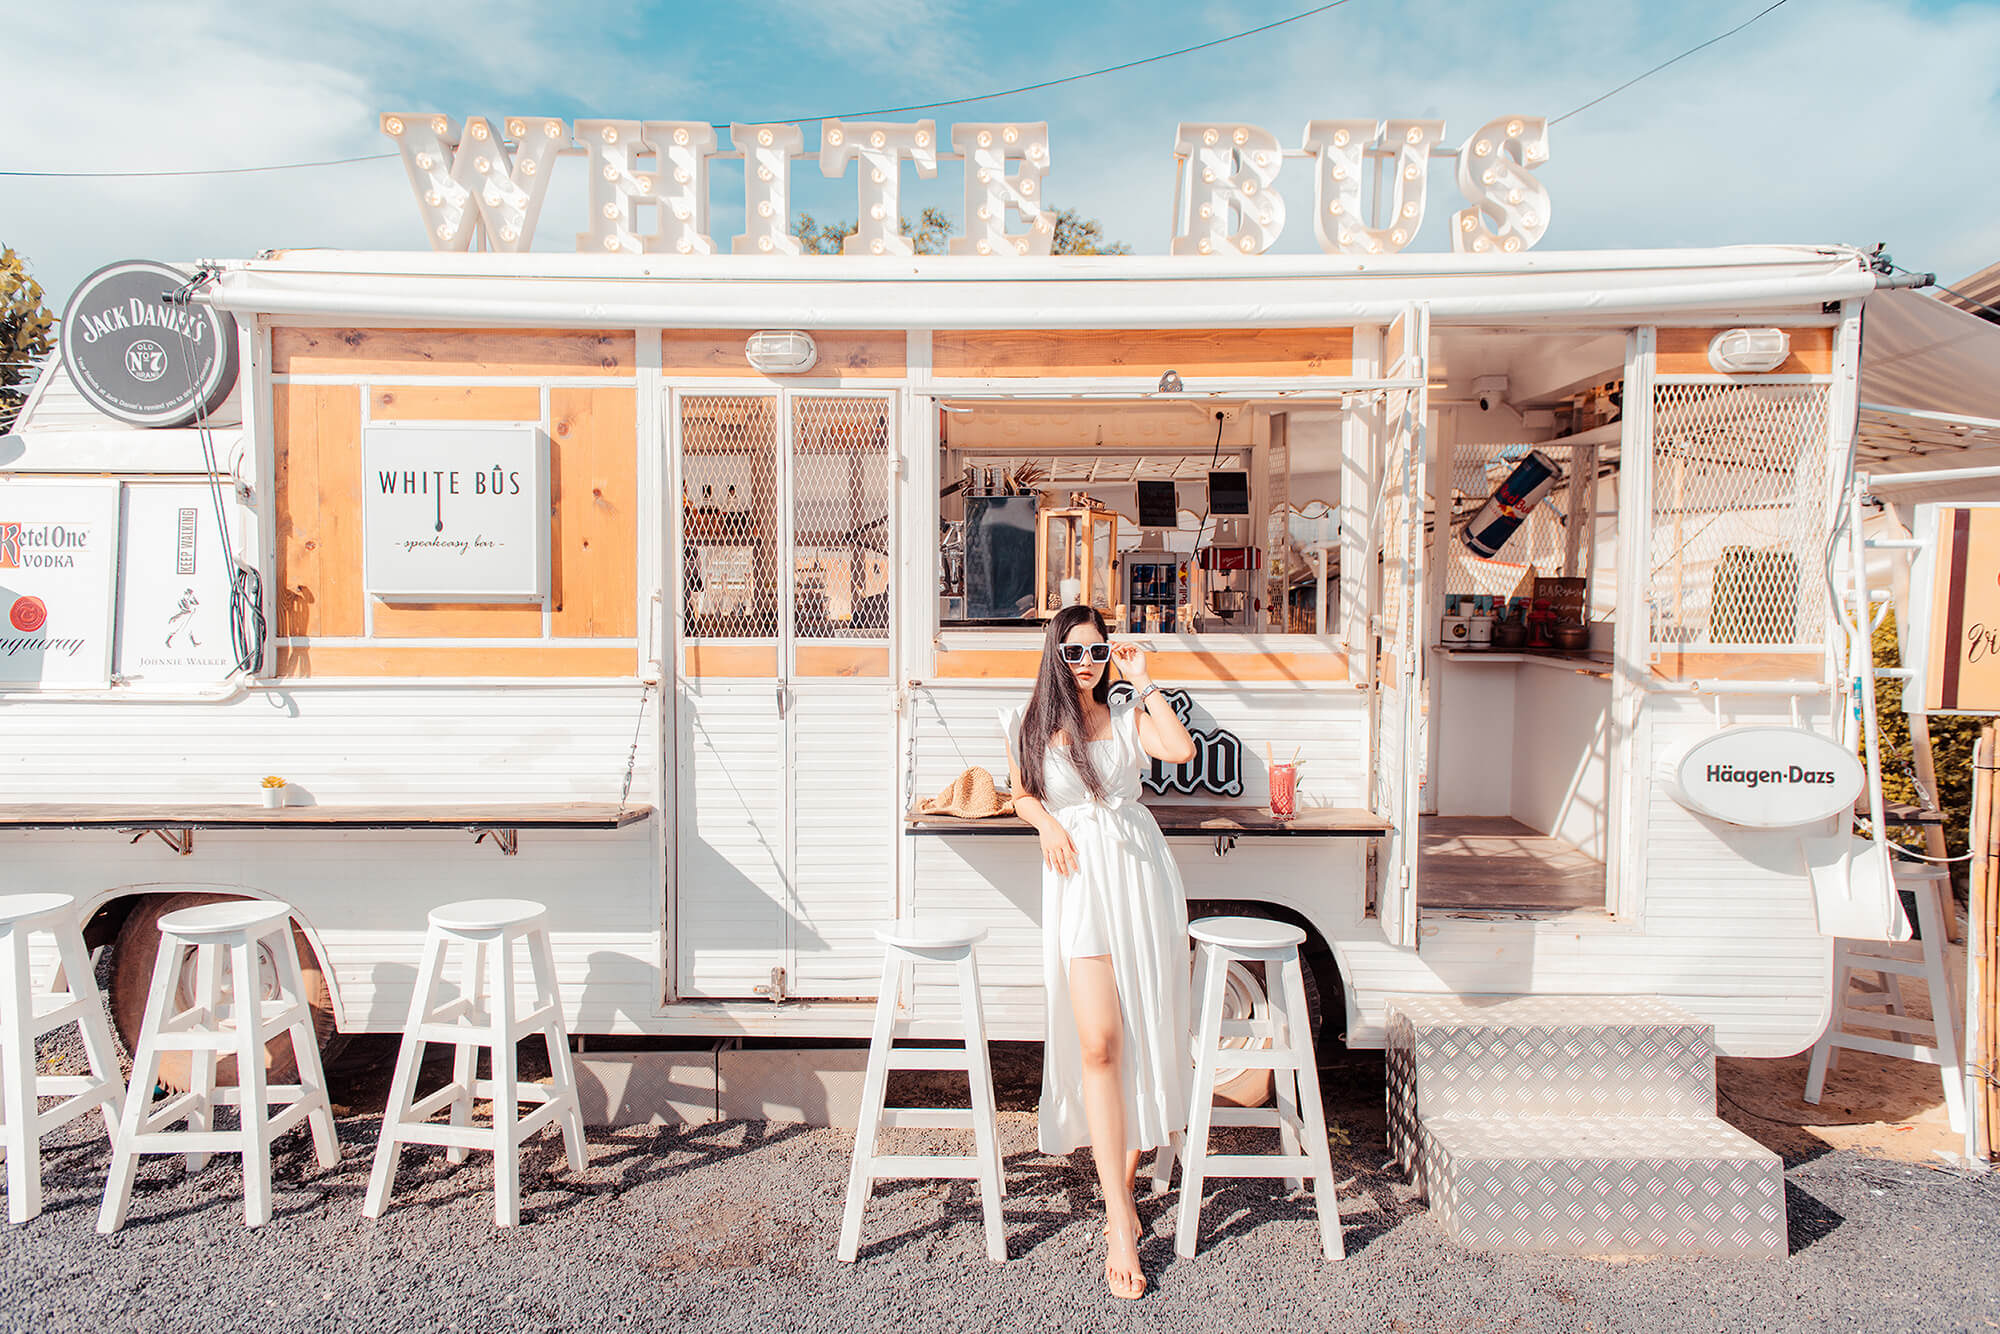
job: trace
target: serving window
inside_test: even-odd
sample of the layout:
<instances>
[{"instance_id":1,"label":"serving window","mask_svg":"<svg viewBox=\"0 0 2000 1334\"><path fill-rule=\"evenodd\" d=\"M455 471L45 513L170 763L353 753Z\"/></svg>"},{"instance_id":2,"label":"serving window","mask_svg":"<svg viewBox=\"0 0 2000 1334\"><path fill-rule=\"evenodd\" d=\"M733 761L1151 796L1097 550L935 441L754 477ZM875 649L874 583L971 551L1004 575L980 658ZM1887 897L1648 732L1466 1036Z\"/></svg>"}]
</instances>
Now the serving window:
<instances>
[{"instance_id":1,"label":"serving window","mask_svg":"<svg viewBox=\"0 0 2000 1334\"><path fill-rule=\"evenodd\" d=\"M941 484L937 593L940 628L1036 632L1062 607L1081 602L1099 608L1115 632L1160 635L1330 635L1339 622L1341 412L1290 412L1250 402L1203 399L1170 402L1053 403L972 401L940 403Z\"/></svg>"}]
</instances>

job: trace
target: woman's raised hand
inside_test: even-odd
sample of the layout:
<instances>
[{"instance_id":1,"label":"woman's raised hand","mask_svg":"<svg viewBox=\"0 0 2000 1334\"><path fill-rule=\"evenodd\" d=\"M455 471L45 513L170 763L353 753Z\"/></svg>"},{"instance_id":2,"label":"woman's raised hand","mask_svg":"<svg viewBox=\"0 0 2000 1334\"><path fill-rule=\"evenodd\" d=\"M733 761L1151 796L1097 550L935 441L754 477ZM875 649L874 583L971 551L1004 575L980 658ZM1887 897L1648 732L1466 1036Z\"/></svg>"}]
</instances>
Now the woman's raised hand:
<instances>
[{"instance_id":1,"label":"woman's raised hand","mask_svg":"<svg viewBox=\"0 0 2000 1334\"><path fill-rule=\"evenodd\" d=\"M1137 644L1126 642L1113 645L1111 651L1112 660L1118 667L1122 677L1136 686L1143 686L1149 679L1145 653Z\"/></svg>"},{"instance_id":2,"label":"woman's raised hand","mask_svg":"<svg viewBox=\"0 0 2000 1334\"><path fill-rule=\"evenodd\" d=\"M1046 866L1062 875L1072 875L1077 868L1077 855L1075 847L1066 830L1052 821L1050 827L1041 831L1040 836L1041 851Z\"/></svg>"}]
</instances>

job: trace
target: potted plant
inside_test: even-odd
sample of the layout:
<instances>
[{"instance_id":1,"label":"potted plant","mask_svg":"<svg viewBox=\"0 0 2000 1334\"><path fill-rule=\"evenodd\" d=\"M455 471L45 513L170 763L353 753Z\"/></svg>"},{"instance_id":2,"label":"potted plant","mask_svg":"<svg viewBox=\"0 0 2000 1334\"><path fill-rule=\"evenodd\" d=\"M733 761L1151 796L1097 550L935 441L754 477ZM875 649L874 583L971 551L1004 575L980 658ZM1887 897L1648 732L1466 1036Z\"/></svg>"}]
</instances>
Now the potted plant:
<instances>
[{"instance_id":1,"label":"potted plant","mask_svg":"<svg viewBox=\"0 0 2000 1334\"><path fill-rule=\"evenodd\" d=\"M286 781L282 776L271 775L262 778L261 787L265 806L269 808L279 808L286 805Z\"/></svg>"}]
</instances>

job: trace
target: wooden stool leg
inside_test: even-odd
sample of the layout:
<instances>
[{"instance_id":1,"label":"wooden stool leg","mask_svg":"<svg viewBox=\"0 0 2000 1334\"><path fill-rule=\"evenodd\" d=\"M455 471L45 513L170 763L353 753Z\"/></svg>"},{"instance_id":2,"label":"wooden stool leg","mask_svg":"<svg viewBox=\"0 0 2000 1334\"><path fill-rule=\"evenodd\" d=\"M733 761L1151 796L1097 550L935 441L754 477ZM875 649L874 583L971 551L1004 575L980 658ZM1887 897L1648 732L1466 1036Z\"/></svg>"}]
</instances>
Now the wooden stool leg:
<instances>
[{"instance_id":1,"label":"wooden stool leg","mask_svg":"<svg viewBox=\"0 0 2000 1334\"><path fill-rule=\"evenodd\" d=\"M1826 1077L1837 1056L1834 1037L1841 1030L1843 1013L1854 970L1850 964L1845 941L1836 938L1830 1012L1827 1025L1812 1049L1802 1100L1809 1105L1820 1103Z\"/></svg>"},{"instance_id":2,"label":"wooden stool leg","mask_svg":"<svg viewBox=\"0 0 2000 1334\"><path fill-rule=\"evenodd\" d=\"M1176 1222L1176 1250L1182 1257L1192 1257L1195 1253L1212 1110L1216 1055L1219 1047L1222 1002L1226 965L1211 946L1204 944L1203 991L1197 999L1197 1054L1185 1145L1182 1160L1182 1194Z\"/></svg>"},{"instance_id":3,"label":"wooden stool leg","mask_svg":"<svg viewBox=\"0 0 2000 1334\"><path fill-rule=\"evenodd\" d=\"M463 1128L470 1124L478 1051L477 1044L462 1042L455 1045L452 1078L458 1094L451 1103L450 1125ZM474 1012L486 1009L486 944L474 941L464 945L460 961L460 992ZM463 1145L447 1146L446 1157L448 1164L462 1164L471 1150Z\"/></svg>"},{"instance_id":4,"label":"wooden stool leg","mask_svg":"<svg viewBox=\"0 0 2000 1334\"><path fill-rule=\"evenodd\" d=\"M265 1062L262 989L256 941L244 937L230 946L237 1039L237 1071L241 1128L246 1225L255 1228L269 1221L272 1207L272 1182L270 1148L270 1123Z\"/></svg>"},{"instance_id":5,"label":"wooden stool leg","mask_svg":"<svg viewBox=\"0 0 2000 1334\"><path fill-rule=\"evenodd\" d=\"M513 1227L519 1220L519 1114L517 1084L517 1053L514 1030L517 1013L514 984L514 941L503 931L491 948L490 1012L493 1028L493 1120L496 1142L495 1181L495 1225Z\"/></svg>"},{"instance_id":6,"label":"wooden stool leg","mask_svg":"<svg viewBox=\"0 0 2000 1334\"><path fill-rule=\"evenodd\" d=\"M425 1045L418 1032L432 1010L442 968L445 941L437 931L427 931L393 1079L384 1112L363 1212L369 1218L379 1217L390 1197L401 1154L400 1123L412 1108L415 1079Z\"/></svg>"},{"instance_id":7,"label":"wooden stool leg","mask_svg":"<svg viewBox=\"0 0 2000 1334\"><path fill-rule=\"evenodd\" d=\"M996 1102L983 1017L983 1006L974 954L970 946L956 964L964 1036L968 1055L968 1079L976 1153L980 1161L979 1185L989 1259L1003 1263L1009 1258L1001 1204L1003 1174L997 1142Z\"/></svg>"},{"instance_id":8,"label":"wooden stool leg","mask_svg":"<svg viewBox=\"0 0 2000 1334\"><path fill-rule=\"evenodd\" d=\"M163 935L155 964L118 1135L115 1142L97 1225L99 1233L110 1233L122 1227L128 1212L138 1164L137 1140L149 1120L159 1069L158 1032L168 1013L183 970L183 950L180 941Z\"/></svg>"},{"instance_id":9,"label":"wooden stool leg","mask_svg":"<svg viewBox=\"0 0 2000 1334\"><path fill-rule=\"evenodd\" d=\"M1945 924L1939 901L1943 882L1933 880L1919 883L1916 891L1925 979L1931 1011L1935 1050L1940 1068L1950 1127L1954 1133L1963 1134L1966 1120L1961 1043L1952 990L1945 965Z\"/></svg>"},{"instance_id":10,"label":"wooden stool leg","mask_svg":"<svg viewBox=\"0 0 2000 1334\"><path fill-rule=\"evenodd\" d=\"M1305 1154L1312 1161L1314 1190L1324 1255L1330 1261L1344 1257L1338 1203L1313 1043L1302 1017L1308 1013L1301 963L1295 955L1276 966L1282 971L1287 1010L1294 1016L1300 1016L1293 1026L1301 1030L1292 1043L1301 1060L1296 1082L1304 1112L1302 1131Z\"/></svg>"},{"instance_id":11,"label":"wooden stool leg","mask_svg":"<svg viewBox=\"0 0 2000 1334\"><path fill-rule=\"evenodd\" d=\"M837 1254L842 1262L855 1261L863 1217L873 1183L873 1163L881 1113L885 1102L889 1054L894 1034L897 1004L907 957L893 947L886 949L864 1081L857 1118L856 1134Z\"/></svg>"},{"instance_id":12,"label":"wooden stool leg","mask_svg":"<svg viewBox=\"0 0 2000 1334\"><path fill-rule=\"evenodd\" d=\"M4 1035L0 1033L0 1055L4 1055L4 1094L0 1094L0 1116L4 1116L4 1135L9 1221L18 1225L38 1215L42 1209L39 1152L39 1120L34 1029L34 1006L27 948L28 931L21 925L0 931L0 993L6 1007Z\"/></svg>"},{"instance_id":13,"label":"wooden stool leg","mask_svg":"<svg viewBox=\"0 0 2000 1334\"><path fill-rule=\"evenodd\" d=\"M187 1118L188 1129L193 1133L213 1130L219 1051L211 1046L189 1051L189 1090L192 1100ZM195 978L194 1009L202 1015L203 1026L219 1029L221 1004L221 947L204 943L194 947ZM191 1173L201 1171L213 1156L208 1152L191 1152L183 1156L186 1169ZM234 981L239 988L242 984L239 976ZM241 1005L239 996L238 1011L240 1017ZM241 1072L237 1080L241 1088Z\"/></svg>"},{"instance_id":14,"label":"wooden stool leg","mask_svg":"<svg viewBox=\"0 0 2000 1334\"><path fill-rule=\"evenodd\" d=\"M339 1166L340 1152L330 1110L331 1101L319 1055L318 1039L305 994L302 974L288 922L270 937L280 988L286 1001L298 1005L301 1015L288 1029L298 1071L299 1097L312 1100L313 1106L306 1116L318 1166L326 1171Z\"/></svg>"},{"instance_id":15,"label":"wooden stool leg","mask_svg":"<svg viewBox=\"0 0 2000 1334\"><path fill-rule=\"evenodd\" d=\"M1285 965L1277 960L1265 963L1265 989L1271 1047L1274 1052L1284 1050L1298 1051L1298 1040L1307 1030L1307 1019L1295 1015L1283 980ZM1294 1157L1303 1153L1299 1137L1301 1080L1305 1077L1298 1068L1273 1068L1272 1073L1274 1107L1278 1114L1281 1153ZM1293 1193L1303 1188L1303 1179L1296 1176L1283 1178L1284 1189Z\"/></svg>"},{"instance_id":16,"label":"wooden stool leg","mask_svg":"<svg viewBox=\"0 0 2000 1334\"><path fill-rule=\"evenodd\" d=\"M587 1162L578 1091L567 1035L561 1012L561 1001L550 941L545 931L537 930L528 937L531 971L536 981L537 1008L549 1007L551 1016L543 1028L553 1079L553 1094L564 1102L564 1109L558 1116L570 1169L576 1173L585 1170Z\"/></svg>"},{"instance_id":17,"label":"wooden stool leg","mask_svg":"<svg viewBox=\"0 0 2000 1334\"><path fill-rule=\"evenodd\" d=\"M108 1135L115 1141L123 1106L124 1084L117 1062L101 995L95 984L88 956L79 933L72 928L56 932L57 947L70 992L80 1004L82 1011L78 1024L92 1078L107 1086L105 1096L98 1108L106 1123Z\"/></svg>"}]
</instances>

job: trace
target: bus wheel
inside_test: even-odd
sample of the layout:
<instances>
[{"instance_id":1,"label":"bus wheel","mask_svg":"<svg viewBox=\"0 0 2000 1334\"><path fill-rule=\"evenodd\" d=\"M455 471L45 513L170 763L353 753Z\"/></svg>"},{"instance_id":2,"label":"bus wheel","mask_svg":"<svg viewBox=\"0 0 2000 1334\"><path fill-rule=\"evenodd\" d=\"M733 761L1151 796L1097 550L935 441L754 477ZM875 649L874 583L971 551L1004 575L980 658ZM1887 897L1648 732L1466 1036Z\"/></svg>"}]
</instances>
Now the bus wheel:
<instances>
[{"instance_id":1,"label":"bus wheel","mask_svg":"<svg viewBox=\"0 0 2000 1334\"><path fill-rule=\"evenodd\" d=\"M159 920L171 912L235 897L221 894L184 893L146 898L133 908L121 926L114 948L109 991L113 1021L129 1053L136 1047L160 945ZM318 956L294 923L293 940L323 1064L330 1060L343 1042L335 1027L330 989ZM297 1067L289 1035L281 1035L267 1044L265 1055L266 1080L273 1084L296 1083ZM191 1053L170 1050L161 1054L158 1083L170 1092L188 1089ZM176 995L170 1001L176 1011L195 1005L195 979L190 946ZM266 946L259 949L259 975L264 998L276 997L275 971ZM236 1057L225 1054L218 1059L217 1084L236 1085ZM224 1003L230 1002L237 981L224 966L222 988Z\"/></svg>"},{"instance_id":2,"label":"bus wheel","mask_svg":"<svg viewBox=\"0 0 2000 1334\"><path fill-rule=\"evenodd\" d=\"M1268 1005L1263 966L1232 962L1226 972L1223 1001L1223 1020L1246 1020ZM1218 1072L1214 1087L1214 1101L1219 1105L1254 1107L1266 1105L1272 1098L1274 1074L1268 1068ZM1302 950L1301 967L1308 1008L1307 1026L1317 1048L1321 1020L1320 995L1311 964L1304 959ZM1268 1040L1239 1037L1222 1039L1225 1048L1268 1047Z\"/></svg>"}]
</instances>

